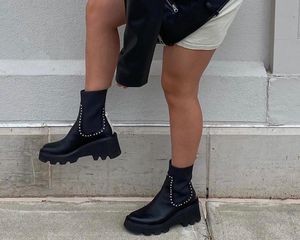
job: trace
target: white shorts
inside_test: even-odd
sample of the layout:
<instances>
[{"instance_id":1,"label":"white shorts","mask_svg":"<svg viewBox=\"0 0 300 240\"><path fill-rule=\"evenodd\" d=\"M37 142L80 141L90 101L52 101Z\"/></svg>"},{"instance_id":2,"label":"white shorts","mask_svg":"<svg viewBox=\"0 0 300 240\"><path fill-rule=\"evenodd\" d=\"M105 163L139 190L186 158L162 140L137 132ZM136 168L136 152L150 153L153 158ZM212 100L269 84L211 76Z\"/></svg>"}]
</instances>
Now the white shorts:
<instances>
[{"instance_id":1,"label":"white shorts","mask_svg":"<svg viewBox=\"0 0 300 240\"><path fill-rule=\"evenodd\" d=\"M202 26L198 29L180 41L175 44L190 49L197 49L208 50L215 49L219 47L223 41L225 37L229 27L233 21L243 1L244 0L230 0L226 4L220 11L218 15L212 18Z\"/></svg>"}]
</instances>

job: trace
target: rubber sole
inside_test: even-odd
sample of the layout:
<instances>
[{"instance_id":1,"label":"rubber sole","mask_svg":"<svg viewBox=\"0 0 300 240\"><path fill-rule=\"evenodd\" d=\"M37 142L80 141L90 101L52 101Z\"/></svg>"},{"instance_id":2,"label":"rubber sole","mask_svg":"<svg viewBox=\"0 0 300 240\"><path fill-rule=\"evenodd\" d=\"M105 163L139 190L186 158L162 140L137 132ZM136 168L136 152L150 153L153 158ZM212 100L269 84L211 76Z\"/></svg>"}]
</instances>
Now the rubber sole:
<instances>
[{"instance_id":1,"label":"rubber sole","mask_svg":"<svg viewBox=\"0 0 300 240\"><path fill-rule=\"evenodd\" d=\"M66 154L56 155L46 152L40 151L39 156L39 160L45 163L49 162L54 165L58 163L63 165L67 163L67 162L74 163L81 157L88 156L92 156L94 160L98 160L99 156L103 161L108 157L111 159L118 157L121 153L121 150L119 144L116 131L111 136L97 140L93 142L86 144L71 152Z\"/></svg>"},{"instance_id":2,"label":"rubber sole","mask_svg":"<svg viewBox=\"0 0 300 240\"><path fill-rule=\"evenodd\" d=\"M177 225L181 224L184 227L195 224L196 222L200 222L201 218L201 216L199 206L199 200L197 199L193 204L181 210L180 210L167 220L164 222L160 224L144 224L131 221L127 218L126 218L124 222L124 226L129 232L139 235L137 234L142 234L148 236L153 234L154 235L159 235L159 234L168 232L171 227Z\"/></svg>"}]
</instances>

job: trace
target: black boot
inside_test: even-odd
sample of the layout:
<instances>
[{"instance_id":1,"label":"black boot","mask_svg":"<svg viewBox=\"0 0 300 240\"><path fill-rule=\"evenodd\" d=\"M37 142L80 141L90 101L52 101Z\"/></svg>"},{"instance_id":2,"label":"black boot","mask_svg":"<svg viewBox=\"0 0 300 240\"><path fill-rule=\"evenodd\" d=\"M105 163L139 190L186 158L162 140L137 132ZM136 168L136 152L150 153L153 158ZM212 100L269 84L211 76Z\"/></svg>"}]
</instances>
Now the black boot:
<instances>
[{"instance_id":1,"label":"black boot","mask_svg":"<svg viewBox=\"0 0 300 240\"><path fill-rule=\"evenodd\" d=\"M120 156L121 152L116 132L113 131L113 127L110 125L108 117L105 111L105 104L107 89L94 91L85 91L84 89L79 92L81 98L78 116L75 122L65 137L58 141L45 144L40 150L39 159L43 162L49 162L52 164L60 163L61 164L65 164L68 162L73 163L77 161L79 157L92 155L95 161L100 157L103 161L108 155L111 159Z\"/></svg>"},{"instance_id":2,"label":"black boot","mask_svg":"<svg viewBox=\"0 0 300 240\"><path fill-rule=\"evenodd\" d=\"M178 224L185 226L199 222L201 218L199 206L199 201L191 182L193 165L186 168L177 168L171 165L171 160L169 160L169 168L168 173L161 189L151 202L126 216L124 223L125 228L131 232L137 234L141 233L145 235L158 234L168 231L171 226Z\"/></svg>"}]
</instances>

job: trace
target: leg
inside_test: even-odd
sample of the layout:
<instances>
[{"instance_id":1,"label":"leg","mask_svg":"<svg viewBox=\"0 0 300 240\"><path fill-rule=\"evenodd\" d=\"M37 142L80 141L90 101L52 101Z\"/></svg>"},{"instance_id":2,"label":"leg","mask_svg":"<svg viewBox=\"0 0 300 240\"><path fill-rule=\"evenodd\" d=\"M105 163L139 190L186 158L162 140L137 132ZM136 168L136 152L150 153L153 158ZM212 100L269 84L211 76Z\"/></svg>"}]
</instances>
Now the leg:
<instances>
[{"instance_id":1,"label":"leg","mask_svg":"<svg viewBox=\"0 0 300 240\"><path fill-rule=\"evenodd\" d=\"M127 215L123 225L130 231L135 233L152 234L157 234L168 231L171 226L178 224L185 226L199 222L201 218L198 199L196 192L191 184L193 165L195 159L202 132L202 115L200 105L198 99L198 90L199 80L202 74L209 62L215 50L192 50L177 45L173 46L165 46L164 51L163 62L162 85L169 109L171 127L172 157L169 161L169 169L165 180L161 189L151 202L145 206Z\"/></svg>"},{"instance_id":2,"label":"leg","mask_svg":"<svg viewBox=\"0 0 300 240\"><path fill-rule=\"evenodd\" d=\"M165 46L164 49L163 59L162 84L169 111L172 152L172 165L176 167L185 167L193 165L195 160L202 133L203 124L203 120L201 108L198 97L199 81L214 53L216 49L210 50L193 50L182 47L175 44L174 46Z\"/></svg>"},{"instance_id":3,"label":"leg","mask_svg":"<svg viewBox=\"0 0 300 240\"><path fill-rule=\"evenodd\" d=\"M125 24L125 11L124 0L88 0L86 7L86 76L85 87L86 91L107 89L111 86L114 72L116 67L118 55L120 50L120 44L119 35L117 29L118 26Z\"/></svg>"},{"instance_id":4,"label":"leg","mask_svg":"<svg viewBox=\"0 0 300 240\"><path fill-rule=\"evenodd\" d=\"M114 158L120 155L121 151L116 133L111 125L107 114L105 110L106 95L107 91L111 84L120 48L117 27L125 23L125 11L124 0L88 0L86 8L86 76L85 89L80 90L80 104L78 116L75 122L65 137L58 141L45 144L40 150L39 159L44 162L65 164L68 162L73 163L83 156L92 156L94 160L110 158Z\"/></svg>"}]
</instances>

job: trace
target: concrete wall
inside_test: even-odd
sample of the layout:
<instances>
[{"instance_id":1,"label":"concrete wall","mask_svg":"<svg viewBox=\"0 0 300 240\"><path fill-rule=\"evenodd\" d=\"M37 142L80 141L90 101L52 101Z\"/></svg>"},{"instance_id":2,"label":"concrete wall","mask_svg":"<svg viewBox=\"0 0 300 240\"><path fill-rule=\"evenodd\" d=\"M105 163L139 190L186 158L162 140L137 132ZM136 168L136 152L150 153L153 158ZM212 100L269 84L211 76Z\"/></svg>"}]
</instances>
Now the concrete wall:
<instances>
[{"instance_id":1,"label":"concrete wall","mask_svg":"<svg viewBox=\"0 0 300 240\"><path fill-rule=\"evenodd\" d=\"M0 59L83 59L84 55L85 9L86 1L80 0L54 0L50 1L44 0L1 0L1 24L0 47L1 45ZM216 60L232 60L255 61L262 61L269 66L270 45L272 38L271 34L272 24L272 0L245 0L224 42L222 47L215 56ZM158 46L155 59L161 58L161 47ZM121 36L123 33L124 25L120 30Z\"/></svg>"},{"instance_id":2,"label":"concrete wall","mask_svg":"<svg viewBox=\"0 0 300 240\"><path fill-rule=\"evenodd\" d=\"M1 17L0 54L0 80L3 91L0 95L1 111L0 121L66 121L76 119L79 91L83 87L84 79L85 1L80 0L48 1L32 0L14 1L2 0L1 5L2 13ZM209 69L203 78L203 91L199 93L205 113L205 121L214 122L267 122L267 91L268 79L265 73L261 74L263 67L269 69L270 61L273 23L272 0L245 0L223 43L214 56ZM127 94L117 89L111 89L111 98L108 102L114 121L129 121L134 122L145 119L162 122L167 121L167 111L164 98L161 93L158 76L161 70L162 46L158 45L156 51L148 85L142 90L129 89ZM150 101L145 105L138 104L134 99L142 97L141 91L145 95L155 95L156 102ZM157 105L160 109L155 120L146 114L140 117L139 112L150 113ZM121 97L130 97L134 100L128 100L125 108L118 107ZM122 111L118 114L117 109L125 109L130 113L132 117ZM216 93L212 99L209 93L209 89L213 89ZM122 44L124 25L119 30ZM226 107L217 106L221 101ZM254 107L259 100L258 108ZM155 92L147 92L155 88ZM222 96L222 90L227 92ZM130 109L137 109L134 113ZM227 99L222 101L223 96Z\"/></svg>"},{"instance_id":3,"label":"concrete wall","mask_svg":"<svg viewBox=\"0 0 300 240\"><path fill-rule=\"evenodd\" d=\"M0 113L0 197L63 195L115 195L138 196L152 195L157 192L163 179L170 153L168 111L160 83L162 46L157 46L148 84L141 88L130 88L125 90L113 85L108 94L107 110L110 117L120 135L122 154L119 159L96 164L88 158L76 165L69 165L64 168L40 163L37 159L38 150L45 142L54 141L64 136L76 117L79 109L79 92L84 86L85 0L47 0L1 0L0 29ZM299 158L300 94L300 77L298 72L289 73L277 72L273 75L270 69L279 64L278 44L273 44L281 35L280 29L286 26L274 22L274 0L245 0L222 45L217 51L202 78L199 94L205 121L205 127L194 172L194 183L200 196L217 197L226 197L299 198L300 163ZM285 9L275 9L283 17ZM119 30L122 42L123 25ZM289 66L287 57L283 66ZM293 0L293 4L299 5L299 1ZM297 46L299 39L294 39ZM299 51L298 47L290 50ZM296 51L293 60L298 56Z\"/></svg>"},{"instance_id":4,"label":"concrete wall","mask_svg":"<svg viewBox=\"0 0 300 240\"><path fill-rule=\"evenodd\" d=\"M160 188L167 170L171 146L168 127L115 127L118 134L122 153L118 158L94 161L91 156L82 158L76 164L56 165L50 165L40 162L37 158L40 147L48 141L55 141L64 137L69 128L47 127L43 128L0 128L0 197L68 196L154 196ZM203 132L193 173L193 184L199 196L204 197L272 198L300 198L300 160L299 148L300 136L300 128L274 127L267 128L259 127L241 127L231 128L230 127L206 127Z\"/></svg>"}]
</instances>

